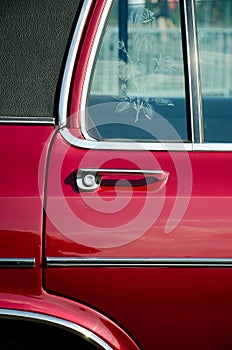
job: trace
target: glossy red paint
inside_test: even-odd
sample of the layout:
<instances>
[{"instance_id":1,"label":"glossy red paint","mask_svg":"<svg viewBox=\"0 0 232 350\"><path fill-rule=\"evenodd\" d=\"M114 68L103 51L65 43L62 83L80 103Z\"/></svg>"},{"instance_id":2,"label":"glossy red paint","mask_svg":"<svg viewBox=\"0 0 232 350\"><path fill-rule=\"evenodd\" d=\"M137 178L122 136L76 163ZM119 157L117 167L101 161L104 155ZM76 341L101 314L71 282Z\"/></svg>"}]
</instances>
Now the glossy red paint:
<instances>
[{"instance_id":1,"label":"glossy red paint","mask_svg":"<svg viewBox=\"0 0 232 350\"><path fill-rule=\"evenodd\" d=\"M0 254L1 258L35 258L36 264L36 268L32 269L0 269L0 291L6 293L17 292L23 295L32 294L36 294L41 288L41 271L39 268L42 262L42 246L43 192L39 192L39 181L41 188L44 188L45 180L45 176L46 160L49 144L55 128L51 126L33 126L1 125L0 132L1 147L0 151L1 155L0 190Z\"/></svg>"},{"instance_id":2,"label":"glossy red paint","mask_svg":"<svg viewBox=\"0 0 232 350\"><path fill-rule=\"evenodd\" d=\"M1 126L1 155L0 192L1 210L0 214L1 232L0 256L4 258L35 258L35 269L0 269L0 308L33 312L68 320L90 330L107 342L114 350L163 349L215 350L232 347L230 320L232 309L231 297L232 283L232 270L223 268L99 268L54 268L46 266L43 257L126 258L231 258L232 239L231 234L232 221L231 210L232 198L231 177L232 165L230 152L160 152L87 150L71 146L50 126ZM79 193L75 178L78 168L104 168L131 169L162 169L170 173L167 185L157 192L152 186L132 187L117 187L117 192L109 182L93 193ZM104 5L107 1L97 1L92 4L93 16L89 16L75 68L70 105L70 118L71 132L83 137L79 130L78 112L80 107L80 98L88 59ZM175 206L181 210L171 213ZM46 213L45 222L43 215L44 208Z\"/></svg>"},{"instance_id":3,"label":"glossy red paint","mask_svg":"<svg viewBox=\"0 0 232 350\"><path fill-rule=\"evenodd\" d=\"M211 349L209 350L229 349L232 345L230 320L232 309L231 295L232 283L232 269L166 268L128 268L75 268L71 269L59 268L57 269L49 269L46 273L46 284L61 294L70 296L101 310L111 318L117 320L136 340L142 349L158 349L165 350L169 348L184 350Z\"/></svg>"},{"instance_id":4,"label":"glossy red paint","mask_svg":"<svg viewBox=\"0 0 232 350\"><path fill-rule=\"evenodd\" d=\"M46 237L46 257L120 258L166 258L230 258L232 241L231 235L232 219L230 207L232 203L231 174L232 169L231 152L168 152L116 151L87 150L70 146L57 134L51 153L48 169ZM193 350L231 348L231 340L229 323L231 312L231 269L213 268L90 268L50 268L45 270L45 288L49 291L83 302L113 319L134 338L142 349L188 349ZM141 169L162 169L171 173L166 186L158 192L135 188L129 191L119 187L116 192L114 188L106 186L93 193L80 193L77 188L75 178L78 168L96 168L100 166L104 168L130 169L141 167ZM71 132L83 138L79 129L78 113L80 106L80 98L89 55L105 2L96 2L94 11L89 21L78 57L70 100L70 118ZM169 219L177 200L181 211ZM118 210L114 201L119 199L125 206L124 210ZM152 204L149 210L142 211L149 196ZM106 212L105 207L114 209ZM137 216L139 220L132 221Z\"/></svg>"},{"instance_id":5,"label":"glossy red paint","mask_svg":"<svg viewBox=\"0 0 232 350\"><path fill-rule=\"evenodd\" d=\"M90 308L80 303L57 296L51 295L42 290L38 296L23 296L20 294L12 294L0 293L0 309L23 311L29 312L33 315L35 312L35 319L37 314L43 315L46 322L46 316L51 316L74 323L94 333L111 346L113 350L138 350L137 345L129 338L127 334L120 329L117 325L104 316Z\"/></svg>"},{"instance_id":6,"label":"glossy red paint","mask_svg":"<svg viewBox=\"0 0 232 350\"><path fill-rule=\"evenodd\" d=\"M0 309L7 309L24 311L46 315L61 318L79 325L90 330L111 345L112 349L129 349L134 350L138 349L134 342L114 323L99 313L79 303L55 296L50 295L42 289L42 244L43 224L44 192L46 173L46 163L52 138L54 134L54 127L36 126L5 126L0 127L0 138L3 145L1 149L1 167L0 180L1 208L0 217L1 227L0 254L1 258L35 258L35 268L0 268Z\"/></svg>"},{"instance_id":7,"label":"glossy red paint","mask_svg":"<svg viewBox=\"0 0 232 350\"><path fill-rule=\"evenodd\" d=\"M188 154L193 174L192 189L184 214L177 226L169 234L165 232L167 222L175 202L178 189L178 180L176 170L172 160L174 154L166 152L153 152L152 156L160 167L171 173L164 190L156 192L150 189L139 191L133 188L132 192L119 189L116 194L114 187L107 187L91 193L78 193L75 177L79 167L94 168L101 162L103 169L105 165L104 159L106 152L93 150L87 151L72 147L65 143L61 136L57 135L51 154L49 169L47 193L47 211L48 219L47 223L46 252L47 256L127 257L174 257L225 258L230 257L232 240L231 235L232 219L231 214L232 192L230 185L230 174L232 170L228 163L229 153L207 153L207 160L204 153L194 152ZM150 156L146 157L146 152L131 152L109 151L106 156L112 158L106 164L113 168L122 168L143 162L144 169L149 168ZM128 206L123 210L118 211L113 201L118 200L124 201L128 199ZM214 174L215 162L220 169L222 176L220 182ZM186 154L177 153L178 160L185 167ZM104 204L116 211L111 213L100 209ZM148 196L152 207L144 210L144 204ZM126 241L117 245L118 239L117 235L124 237ZM132 221L137 215L139 219L140 227ZM180 207L187 198L179 197ZM150 219L150 225L146 230L146 224ZM133 223L126 226L128 220Z\"/></svg>"},{"instance_id":8,"label":"glossy red paint","mask_svg":"<svg viewBox=\"0 0 232 350\"><path fill-rule=\"evenodd\" d=\"M146 159L146 154L142 152L132 152L85 150L72 147L65 142L60 135L57 135L51 153L48 174L47 199L46 257L107 257L116 258L120 257L197 258L230 258L232 241L231 234L232 220L231 215L232 191L230 185L230 176L231 170L228 161L229 153L207 153L207 159L204 153L196 152L188 154L191 165L193 178L191 195L183 217L172 232L165 234L165 227L175 201L178 188L177 173L172 159L174 154L166 152L153 152L152 156L162 168L171 173L165 188L166 192L150 192L150 198L154 208L161 204L160 213L143 235L144 223L149 220L150 211L144 211L138 223L133 224L133 219L142 212L145 199L147 195L146 191L134 191L131 198L129 192L118 190L116 194L114 189L110 187L91 193L78 193L75 177L78 167L94 168L102 161L102 167L123 168L127 165L138 164L139 159L144 164L144 168L149 168L150 156ZM116 320L139 344L144 349L166 349L173 344L175 349L198 349L204 344L204 349L218 349L219 344L231 345L228 319L231 312L230 291L232 287L230 282L232 270L228 269L164 268L77 268L47 268L45 274L45 286L47 290L82 301ZM128 197L130 201L124 210L113 213L107 213L100 209L103 201L109 206L116 197L123 200ZM175 155L185 170L186 155L180 152ZM218 182L218 177L214 176L216 162L223 177ZM105 166L104 159L106 152L110 159ZM126 226L127 230L121 228L129 221L130 225ZM95 209L88 207L94 205Z\"/></svg>"}]
</instances>

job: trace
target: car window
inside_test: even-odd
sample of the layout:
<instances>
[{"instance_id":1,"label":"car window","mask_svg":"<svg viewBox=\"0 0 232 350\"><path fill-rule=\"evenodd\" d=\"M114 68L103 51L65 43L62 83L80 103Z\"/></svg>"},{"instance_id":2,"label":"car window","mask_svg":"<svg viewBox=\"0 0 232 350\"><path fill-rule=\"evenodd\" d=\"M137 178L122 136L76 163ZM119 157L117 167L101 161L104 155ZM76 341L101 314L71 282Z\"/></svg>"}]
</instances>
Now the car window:
<instances>
[{"instance_id":1,"label":"car window","mask_svg":"<svg viewBox=\"0 0 232 350\"><path fill-rule=\"evenodd\" d=\"M179 2L131 0L127 1L115 0L109 14L96 59L88 96L88 113L86 113L85 127L89 136L96 139L119 139L176 141L178 139L188 141L184 76L184 63L183 59ZM179 136L175 137L170 131L172 127Z\"/></svg>"},{"instance_id":2,"label":"car window","mask_svg":"<svg viewBox=\"0 0 232 350\"><path fill-rule=\"evenodd\" d=\"M204 138L206 142L232 142L232 4L231 0L214 0L202 1L196 0L196 10L198 34L199 49L203 104Z\"/></svg>"}]
</instances>

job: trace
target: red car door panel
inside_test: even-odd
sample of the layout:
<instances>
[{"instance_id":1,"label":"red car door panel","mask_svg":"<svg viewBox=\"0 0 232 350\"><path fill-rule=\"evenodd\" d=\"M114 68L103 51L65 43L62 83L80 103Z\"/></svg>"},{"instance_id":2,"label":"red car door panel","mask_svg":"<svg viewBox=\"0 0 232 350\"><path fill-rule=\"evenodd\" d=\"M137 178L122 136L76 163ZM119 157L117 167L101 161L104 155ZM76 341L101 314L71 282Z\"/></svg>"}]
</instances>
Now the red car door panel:
<instances>
[{"instance_id":1,"label":"red car door panel","mask_svg":"<svg viewBox=\"0 0 232 350\"><path fill-rule=\"evenodd\" d=\"M177 72L166 66L172 61L169 56L152 58L156 65L157 78L163 89L169 73L174 75L172 89L176 99L150 99L140 91L139 97L129 95L131 76L134 89L138 88L144 61L137 60L135 65L128 53L130 49L130 38L128 46L121 40L115 46L126 55L126 59L118 58L119 74L117 82L122 90L116 98L103 84L104 68L109 70L107 77L109 82L114 79L113 59L103 58L104 49L103 28L106 17L104 8L110 7L108 2L96 3L88 17L88 30L84 30L77 57L73 62L69 84L66 110L60 121L61 127L54 139L49 157L46 193L45 259L44 286L47 291L80 301L101 312L117 322L137 343L143 349L218 349L231 346L229 320L231 313L231 247L232 241L231 190L231 146L215 145L215 128L207 141L212 143L204 144L204 131L207 139L207 128L202 124L201 94L198 84L199 73L197 45L193 1L180 1L182 23L178 26L187 34L180 37L177 30L170 39L170 47L175 46L173 39L184 43L184 69L179 58ZM139 43L144 27L135 35L140 52L138 56L149 47L146 40ZM118 118L122 133L140 128L136 137L119 137L117 126ZM173 29L168 29L164 37L160 31L158 48L165 46L167 35ZM141 25L149 24L152 29L153 16L147 11ZM152 140L137 137L142 128L154 136ZM166 112L168 106L173 109L166 119L159 116L162 110ZM129 111L135 117L132 124L123 113ZM177 79L183 89L175 94L175 83ZM114 32L115 22L108 16L109 27ZM165 61L165 69L158 71L157 65ZM214 101L209 91L206 103ZM180 72L182 68L185 75L185 86ZM134 22L137 27L139 17L133 16ZM145 125L139 123L141 114ZM215 116L217 120L217 108L214 104ZM180 99L180 109L175 111ZM180 135L173 141L174 133ZM163 135L157 143L157 135ZM167 135L162 134L167 126ZM99 49L99 39L103 44ZM127 37L133 36L133 30Z\"/></svg>"},{"instance_id":2,"label":"red car door panel","mask_svg":"<svg viewBox=\"0 0 232 350\"><path fill-rule=\"evenodd\" d=\"M221 334L222 328L225 344L229 342L230 332L226 322L231 312L230 293L226 293L231 287L231 270L221 269L231 264L231 214L230 171L228 167L228 153L207 153L207 160L202 152L188 153L193 178L190 198L176 196L178 189L177 173L172 159L174 154L153 152L152 156L158 164L170 174L166 185L159 191L150 190L149 185L145 189L118 187L116 192L110 185L89 193L78 191L76 180L76 175L79 168L97 168L101 159L103 168L134 168L130 165L144 163L143 170L150 166L151 154L146 161L146 156L143 152L109 151L111 160L104 163L105 151L85 150L69 146L58 133L51 152L48 174L47 195L46 255L48 268L45 273L45 287L50 291L79 300L101 311L121 324L139 343L144 349L151 349L155 346L160 349L165 349L173 342L181 348L195 349L200 343L216 349L221 343ZM167 232L167 222L171 215L177 199L182 217L172 219L169 224L174 221L171 232ZM185 167L186 153L176 153L177 160L183 163L183 178L189 174ZM223 177L215 176L215 161ZM110 206L107 213L103 204ZM189 337L194 338L190 345ZM167 329L169 336L165 337ZM151 204L146 204L147 199Z\"/></svg>"}]
</instances>

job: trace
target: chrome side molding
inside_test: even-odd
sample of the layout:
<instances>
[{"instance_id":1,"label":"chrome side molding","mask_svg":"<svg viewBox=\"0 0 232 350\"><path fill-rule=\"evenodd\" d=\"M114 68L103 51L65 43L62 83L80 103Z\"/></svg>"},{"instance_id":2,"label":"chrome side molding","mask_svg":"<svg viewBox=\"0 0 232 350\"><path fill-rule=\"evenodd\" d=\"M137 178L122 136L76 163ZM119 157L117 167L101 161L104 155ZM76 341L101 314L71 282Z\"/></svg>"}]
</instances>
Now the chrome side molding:
<instances>
[{"instance_id":1,"label":"chrome side molding","mask_svg":"<svg viewBox=\"0 0 232 350\"><path fill-rule=\"evenodd\" d=\"M0 116L0 124L15 124L38 125L55 125L55 118L51 117L36 117L30 116L26 117L18 116Z\"/></svg>"},{"instance_id":2,"label":"chrome side molding","mask_svg":"<svg viewBox=\"0 0 232 350\"><path fill-rule=\"evenodd\" d=\"M232 267L232 258L86 258L68 257L64 258L60 257L46 257L46 266L49 267L121 267L125 268L130 267L136 267L140 268L147 267L157 267L155 268L164 267L182 268L193 267L201 268L208 267Z\"/></svg>"},{"instance_id":3,"label":"chrome side molding","mask_svg":"<svg viewBox=\"0 0 232 350\"><path fill-rule=\"evenodd\" d=\"M0 258L0 269L7 268L35 268L35 258Z\"/></svg>"}]
</instances>

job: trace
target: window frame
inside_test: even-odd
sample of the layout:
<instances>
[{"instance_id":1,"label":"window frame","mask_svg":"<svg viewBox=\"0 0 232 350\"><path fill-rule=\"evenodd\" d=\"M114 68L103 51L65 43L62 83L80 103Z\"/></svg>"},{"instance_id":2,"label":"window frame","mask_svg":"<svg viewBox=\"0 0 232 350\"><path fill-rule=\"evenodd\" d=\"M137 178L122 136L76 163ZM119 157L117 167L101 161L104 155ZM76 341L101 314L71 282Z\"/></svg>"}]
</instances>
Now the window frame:
<instances>
[{"instance_id":1,"label":"window frame","mask_svg":"<svg viewBox=\"0 0 232 350\"><path fill-rule=\"evenodd\" d=\"M109 0L105 1L104 6L93 41L84 76L80 99L78 115L80 124L81 138L74 135L68 128L68 110L70 91L72 84L72 79L77 53L80 49L82 42L82 37L85 33L84 29L88 18L91 13L91 0L86 0L83 5L70 48L64 74L61 90L59 110L59 118L60 132L66 141L74 146L87 149L128 150L174 151L232 151L232 143L204 143L203 125L202 102L200 72L199 56L197 34L195 4L195 0L180 0L180 4L182 20L182 28L183 54L185 71L186 93L187 105L189 109L187 113L187 122L190 126L191 141L187 142L152 142L105 140L97 140L88 135L86 130L85 113L92 74L92 71L99 47L99 45L112 4L114 0Z\"/></svg>"}]
</instances>

